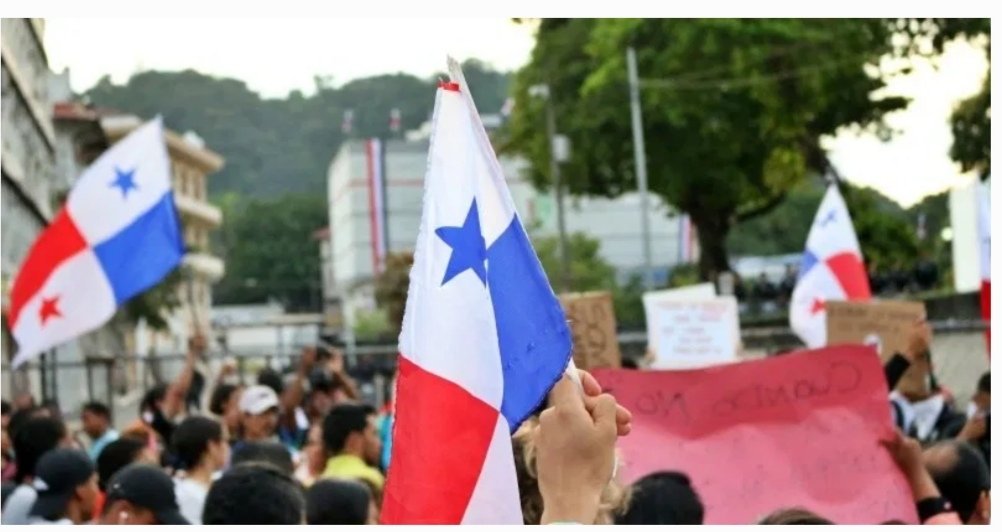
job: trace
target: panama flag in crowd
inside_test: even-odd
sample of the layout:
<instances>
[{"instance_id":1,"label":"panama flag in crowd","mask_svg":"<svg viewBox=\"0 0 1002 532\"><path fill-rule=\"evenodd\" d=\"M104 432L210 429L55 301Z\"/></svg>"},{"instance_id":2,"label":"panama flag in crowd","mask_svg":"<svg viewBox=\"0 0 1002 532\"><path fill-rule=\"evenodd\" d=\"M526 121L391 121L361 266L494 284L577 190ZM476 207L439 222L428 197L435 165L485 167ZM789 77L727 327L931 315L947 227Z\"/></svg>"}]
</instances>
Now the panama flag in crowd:
<instances>
[{"instance_id":1,"label":"panama flag in crowd","mask_svg":"<svg viewBox=\"0 0 1002 532\"><path fill-rule=\"evenodd\" d=\"M510 435L537 407L570 363L571 339L562 308L550 286L516 212L506 182L457 63L449 59L451 82L443 83L437 92L422 215L402 328L392 454L381 516L386 524L522 524L522 517Z\"/></svg>"},{"instance_id":2,"label":"panama flag in crowd","mask_svg":"<svg viewBox=\"0 0 1002 532\"><path fill-rule=\"evenodd\" d=\"M39 353L99 327L110 319L118 306L157 283L180 263L185 250L172 194L162 122L159 117L140 127L105 152L77 180L64 206L32 246L20 269L11 291L10 324L19 349L12 365L18 366Z\"/></svg>"},{"instance_id":3,"label":"panama flag in crowd","mask_svg":"<svg viewBox=\"0 0 1002 532\"><path fill-rule=\"evenodd\" d=\"M868 300L871 296L869 282L856 235L846 206L836 184L831 184L824 196L809 233L805 250L792 296L789 311L791 328L810 349L826 345L827 328L824 302L842 300Z\"/></svg>"}]
</instances>

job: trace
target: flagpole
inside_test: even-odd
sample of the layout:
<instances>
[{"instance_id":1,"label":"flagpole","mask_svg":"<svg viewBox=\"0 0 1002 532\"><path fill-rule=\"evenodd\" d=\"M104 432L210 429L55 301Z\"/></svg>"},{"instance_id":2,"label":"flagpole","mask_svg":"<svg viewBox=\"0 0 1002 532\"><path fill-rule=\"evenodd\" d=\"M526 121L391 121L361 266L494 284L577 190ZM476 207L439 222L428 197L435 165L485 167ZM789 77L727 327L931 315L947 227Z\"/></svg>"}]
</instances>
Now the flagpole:
<instances>
[{"instance_id":1,"label":"flagpole","mask_svg":"<svg viewBox=\"0 0 1002 532\"><path fill-rule=\"evenodd\" d=\"M637 68L635 51L633 47L629 47L627 51L627 60L634 150L636 174L641 203L641 228L645 286L649 291L654 288L650 243L650 235L648 211L648 192L647 169L639 91L639 80Z\"/></svg>"}]
</instances>

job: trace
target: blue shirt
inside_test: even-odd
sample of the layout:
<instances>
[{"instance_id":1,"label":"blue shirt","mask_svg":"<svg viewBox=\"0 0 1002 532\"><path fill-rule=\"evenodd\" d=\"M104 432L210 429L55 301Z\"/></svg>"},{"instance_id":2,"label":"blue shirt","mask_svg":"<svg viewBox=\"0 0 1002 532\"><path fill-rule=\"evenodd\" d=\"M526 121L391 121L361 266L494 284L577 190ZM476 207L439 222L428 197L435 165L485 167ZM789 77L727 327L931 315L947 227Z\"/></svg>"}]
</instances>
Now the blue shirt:
<instances>
[{"instance_id":1,"label":"blue shirt","mask_svg":"<svg viewBox=\"0 0 1002 532\"><path fill-rule=\"evenodd\" d=\"M119 438L119 433L113 429L108 429L104 434L93 442L88 450L88 454L92 462L96 463L98 457L105 446Z\"/></svg>"}]
</instances>

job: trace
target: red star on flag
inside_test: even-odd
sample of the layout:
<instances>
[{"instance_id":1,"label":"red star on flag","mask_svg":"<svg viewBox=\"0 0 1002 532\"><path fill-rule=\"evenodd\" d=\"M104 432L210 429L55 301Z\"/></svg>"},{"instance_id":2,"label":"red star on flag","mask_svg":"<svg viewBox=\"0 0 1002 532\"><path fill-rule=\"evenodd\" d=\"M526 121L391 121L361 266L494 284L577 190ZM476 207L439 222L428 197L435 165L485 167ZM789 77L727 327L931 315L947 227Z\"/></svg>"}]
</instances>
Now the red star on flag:
<instances>
[{"instance_id":1,"label":"red star on flag","mask_svg":"<svg viewBox=\"0 0 1002 532\"><path fill-rule=\"evenodd\" d=\"M816 314L820 312L823 312L825 308L824 301L818 298L815 298L812 304L811 310L811 314Z\"/></svg>"},{"instance_id":2,"label":"red star on flag","mask_svg":"<svg viewBox=\"0 0 1002 532\"><path fill-rule=\"evenodd\" d=\"M63 317L57 306L59 298L59 295L51 298L44 298L43 296L40 312L40 319L43 326L44 326L48 319L52 317Z\"/></svg>"}]
</instances>

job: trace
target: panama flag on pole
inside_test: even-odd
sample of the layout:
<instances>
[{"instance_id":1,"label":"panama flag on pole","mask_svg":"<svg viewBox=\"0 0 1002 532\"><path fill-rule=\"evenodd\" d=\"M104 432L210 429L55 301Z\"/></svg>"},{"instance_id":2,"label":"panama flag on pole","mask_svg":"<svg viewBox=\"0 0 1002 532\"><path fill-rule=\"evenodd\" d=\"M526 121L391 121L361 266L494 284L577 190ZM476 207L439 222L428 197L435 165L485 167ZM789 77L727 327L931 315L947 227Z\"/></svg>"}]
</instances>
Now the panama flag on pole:
<instances>
[{"instance_id":1,"label":"panama flag on pole","mask_svg":"<svg viewBox=\"0 0 1002 532\"><path fill-rule=\"evenodd\" d=\"M16 367L44 351L99 327L110 319L119 305L157 283L179 264L185 251L172 194L162 122L159 117L136 129L98 158L77 180L64 206L32 246L16 278L11 291L10 326L18 345L18 352L12 363Z\"/></svg>"},{"instance_id":2,"label":"panama flag on pole","mask_svg":"<svg viewBox=\"0 0 1002 532\"><path fill-rule=\"evenodd\" d=\"M381 517L386 524L522 524L522 515L512 452L511 433L539 405L570 363L571 339L562 309L552 290L516 212L506 182L457 63L449 59L451 82L443 83L437 92L422 215L401 335L392 453Z\"/></svg>"},{"instance_id":3,"label":"panama flag on pole","mask_svg":"<svg viewBox=\"0 0 1002 532\"><path fill-rule=\"evenodd\" d=\"M848 211L836 185L830 184L824 196L809 233L805 250L792 296L789 311L791 328L809 348L823 347L826 343L827 329L824 302L843 300L868 300L871 296L868 277L863 262L859 244Z\"/></svg>"}]
</instances>

